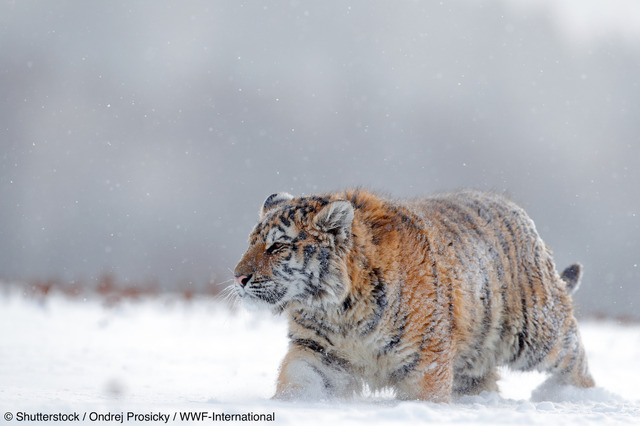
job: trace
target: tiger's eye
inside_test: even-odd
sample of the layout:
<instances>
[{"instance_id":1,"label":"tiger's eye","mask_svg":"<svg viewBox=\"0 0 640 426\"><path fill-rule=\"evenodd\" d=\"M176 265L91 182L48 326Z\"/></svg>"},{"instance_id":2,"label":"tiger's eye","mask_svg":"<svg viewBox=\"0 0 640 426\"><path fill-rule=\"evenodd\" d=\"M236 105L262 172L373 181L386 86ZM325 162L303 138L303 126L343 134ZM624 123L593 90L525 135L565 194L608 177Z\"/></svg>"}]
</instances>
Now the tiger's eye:
<instances>
[{"instance_id":1,"label":"tiger's eye","mask_svg":"<svg viewBox=\"0 0 640 426\"><path fill-rule=\"evenodd\" d=\"M274 243L266 249L267 254L272 254L276 253L281 250L285 247L285 244L277 242L275 243Z\"/></svg>"}]
</instances>

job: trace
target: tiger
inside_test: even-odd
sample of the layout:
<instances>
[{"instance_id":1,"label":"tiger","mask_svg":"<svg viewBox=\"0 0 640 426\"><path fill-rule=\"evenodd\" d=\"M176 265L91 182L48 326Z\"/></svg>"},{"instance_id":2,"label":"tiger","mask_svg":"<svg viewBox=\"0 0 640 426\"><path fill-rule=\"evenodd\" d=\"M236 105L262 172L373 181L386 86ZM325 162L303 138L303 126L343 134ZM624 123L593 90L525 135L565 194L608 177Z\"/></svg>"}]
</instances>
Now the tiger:
<instances>
[{"instance_id":1,"label":"tiger","mask_svg":"<svg viewBox=\"0 0 640 426\"><path fill-rule=\"evenodd\" d=\"M594 386L573 310L572 294L580 284L583 267L577 262L558 274L551 250L540 237L533 222L523 209L504 195L467 189L408 200L399 200L360 188L316 195L295 197L287 193L274 193L265 200L259 212L259 219L249 237L249 247L235 268L232 289L243 304L286 315L288 326L288 350L279 368L274 399L347 399L369 391L391 390L394 399L449 402L485 391L498 392L498 367L505 366L515 370L545 372L558 384L587 388Z\"/></svg>"}]
</instances>

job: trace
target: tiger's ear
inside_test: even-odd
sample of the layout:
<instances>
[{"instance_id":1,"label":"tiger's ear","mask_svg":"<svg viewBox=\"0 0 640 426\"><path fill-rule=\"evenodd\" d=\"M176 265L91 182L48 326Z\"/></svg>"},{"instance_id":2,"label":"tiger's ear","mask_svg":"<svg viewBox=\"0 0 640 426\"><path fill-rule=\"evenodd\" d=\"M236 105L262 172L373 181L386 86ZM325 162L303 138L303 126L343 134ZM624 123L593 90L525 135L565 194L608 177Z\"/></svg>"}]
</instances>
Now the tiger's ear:
<instances>
[{"instance_id":1,"label":"tiger's ear","mask_svg":"<svg viewBox=\"0 0 640 426\"><path fill-rule=\"evenodd\" d=\"M284 192L279 193L275 193L269 196L265 201L260 211L259 215L262 220L265 217L266 213L277 205L284 202L288 201L294 198L291 194Z\"/></svg>"},{"instance_id":2,"label":"tiger's ear","mask_svg":"<svg viewBox=\"0 0 640 426\"><path fill-rule=\"evenodd\" d=\"M335 234L340 242L344 241L347 237L351 228L354 216L354 210L352 204L347 201L340 200L336 201L333 201L326 205L318 212L313 221L316 228L321 231Z\"/></svg>"}]
</instances>

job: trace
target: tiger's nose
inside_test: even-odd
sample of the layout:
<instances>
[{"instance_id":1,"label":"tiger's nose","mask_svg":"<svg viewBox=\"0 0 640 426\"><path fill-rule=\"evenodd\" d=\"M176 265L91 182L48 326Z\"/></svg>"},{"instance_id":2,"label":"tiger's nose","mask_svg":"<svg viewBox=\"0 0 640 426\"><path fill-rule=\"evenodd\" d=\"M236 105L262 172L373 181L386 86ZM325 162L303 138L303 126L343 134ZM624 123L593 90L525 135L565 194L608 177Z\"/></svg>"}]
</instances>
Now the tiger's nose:
<instances>
[{"instance_id":1,"label":"tiger's nose","mask_svg":"<svg viewBox=\"0 0 640 426\"><path fill-rule=\"evenodd\" d=\"M234 278L237 284L238 284L242 287L245 287L247 283L251 280L252 276L252 274L248 274L250 275L235 275Z\"/></svg>"}]
</instances>

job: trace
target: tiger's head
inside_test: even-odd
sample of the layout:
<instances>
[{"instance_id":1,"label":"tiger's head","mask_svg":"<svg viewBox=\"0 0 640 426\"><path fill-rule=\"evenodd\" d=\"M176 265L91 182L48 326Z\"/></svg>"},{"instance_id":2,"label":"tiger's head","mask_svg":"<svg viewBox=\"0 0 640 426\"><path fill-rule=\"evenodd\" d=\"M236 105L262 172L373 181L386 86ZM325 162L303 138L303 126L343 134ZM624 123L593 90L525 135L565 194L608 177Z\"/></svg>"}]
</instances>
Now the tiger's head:
<instances>
[{"instance_id":1,"label":"tiger's head","mask_svg":"<svg viewBox=\"0 0 640 426\"><path fill-rule=\"evenodd\" d=\"M267 197L260 211L259 221L249 236L249 247L234 270L234 286L236 293L246 304L270 308L275 312L281 312L292 303L298 302L310 306L318 306L328 303L339 303L346 293L346 271L345 254L349 248L354 211L352 204L344 200L332 200L318 196L296 198L286 193L277 193Z\"/></svg>"}]
</instances>

